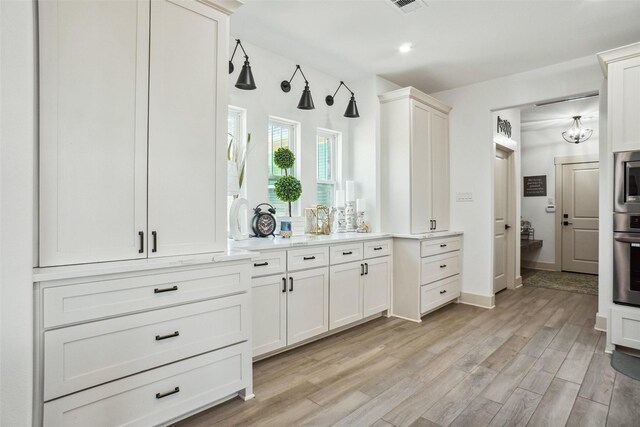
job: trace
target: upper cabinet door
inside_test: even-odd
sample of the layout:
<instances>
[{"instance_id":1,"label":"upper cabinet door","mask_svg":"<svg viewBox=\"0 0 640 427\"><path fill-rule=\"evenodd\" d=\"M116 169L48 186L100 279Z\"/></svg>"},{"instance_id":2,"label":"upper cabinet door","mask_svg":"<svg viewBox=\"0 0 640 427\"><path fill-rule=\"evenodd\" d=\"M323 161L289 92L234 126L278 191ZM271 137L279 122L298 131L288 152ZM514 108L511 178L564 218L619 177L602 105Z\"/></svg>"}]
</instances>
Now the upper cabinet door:
<instances>
[{"instance_id":1,"label":"upper cabinet door","mask_svg":"<svg viewBox=\"0 0 640 427\"><path fill-rule=\"evenodd\" d=\"M146 230L146 186L149 16L149 1L122 0L118 1L39 1L40 106L40 266L48 266L140 258L146 257L146 243L142 249Z\"/></svg>"},{"instance_id":2,"label":"upper cabinet door","mask_svg":"<svg viewBox=\"0 0 640 427\"><path fill-rule=\"evenodd\" d=\"M228 64L227 60L228 40L228 16L194 0L159 0L151 2L150 82L149 111L149 234L155 233L155 239L150 240L151 249L149 256L164 256L221 251L226 248L226 127Z\"/></svg>"},{"instance_id":3,"label":"upper cabinet door","mask_svg":"<svg viewBox=\"0 0 640 427\"><path fill-rule=\"evenodd\" d=\"M449 229L450 198L449 161L449 145L448 116L437 111L432 113L431 120L431 146L432 160L431 164L432 178L432 217L434 221L434 227L436 231L443 231Z\"/></svg>"},{"instance_id":4,"label":"upper cabinet door","mask_svg":"<svg viewBox=\"0 0 640 427\"><path fill-rule=\"evenodd\" d=\"M609 92L608 96L610 132L613 152L640 150L640 57L636 57L609 64Z\"/></svg>"},{"instance_id":5,"label":"upper cabinet door","mask_svg":"<svg viewBox=\"0 0 640 427\"><path fill-rule=\"evenodd\" d=\"M432 117L432 113L423 105L412 100L411 113L412 117L411 140L411 233L424 233L428 232L432 229L431 204L431 189L432 185L431 160L431 134L430 130ZM406 207L397 206L396 209L403 209Z\"/></svg>"}]
</instances>

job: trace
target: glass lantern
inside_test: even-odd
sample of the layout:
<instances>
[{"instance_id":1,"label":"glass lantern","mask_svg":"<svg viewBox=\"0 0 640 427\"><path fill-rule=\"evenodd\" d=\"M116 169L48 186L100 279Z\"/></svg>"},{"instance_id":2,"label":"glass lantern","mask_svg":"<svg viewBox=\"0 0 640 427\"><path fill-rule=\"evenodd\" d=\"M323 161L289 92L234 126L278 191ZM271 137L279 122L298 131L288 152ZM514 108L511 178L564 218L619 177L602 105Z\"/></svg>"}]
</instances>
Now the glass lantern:
<instances>
[{"instance_id":1,"label":"glass lantern","mask_svg":"<svg viewBox=\"0 0 640 427\"><path fill-rule=\"evenodd\" d=\"M331 213L329 207L322 205L315 205L305 209L305 234L323 235L331 233Z\"/></svg>"}]
</instances>

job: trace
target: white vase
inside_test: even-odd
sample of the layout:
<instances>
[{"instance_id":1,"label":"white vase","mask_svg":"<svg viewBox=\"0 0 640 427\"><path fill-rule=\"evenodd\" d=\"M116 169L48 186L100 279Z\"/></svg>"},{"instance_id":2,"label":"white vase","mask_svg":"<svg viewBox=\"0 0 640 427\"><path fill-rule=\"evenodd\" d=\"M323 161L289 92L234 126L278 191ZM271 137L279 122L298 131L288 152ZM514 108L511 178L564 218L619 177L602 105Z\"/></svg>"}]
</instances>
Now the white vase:
<instances>
[{"instance_id":1,"label":"white vase","mask_svg":"<svg viewBox=\"0 0 640 427\"><path fill-rule=\"evenodd\" d=\"M231 205L229 215L229 223L230 237L235 240L243 240L249 238L248 225L248 201L243 198L235 198Z\"/></svg>"}]
</instances>

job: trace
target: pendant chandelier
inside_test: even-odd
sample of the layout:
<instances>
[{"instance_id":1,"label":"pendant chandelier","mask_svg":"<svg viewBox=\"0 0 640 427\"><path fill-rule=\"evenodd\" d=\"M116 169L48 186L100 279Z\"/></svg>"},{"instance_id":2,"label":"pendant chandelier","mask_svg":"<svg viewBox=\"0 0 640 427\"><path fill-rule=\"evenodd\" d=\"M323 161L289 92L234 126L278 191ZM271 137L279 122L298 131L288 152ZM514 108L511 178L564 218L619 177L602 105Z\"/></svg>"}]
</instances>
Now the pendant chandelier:
<instances>
[{"instance_id":1,"label":"pendant chandelier","mask_svg":"<svg viewBox=\"0 0 640 427\"><path fill-rule=\"evenodd\" d=\"M593 130L589 129L583 127L580 120L582 116L573 116L573 123L570 128L562 133L563 138L570 143L578 144L587 140L592 136Z\"/></svg>"}]
</instances>

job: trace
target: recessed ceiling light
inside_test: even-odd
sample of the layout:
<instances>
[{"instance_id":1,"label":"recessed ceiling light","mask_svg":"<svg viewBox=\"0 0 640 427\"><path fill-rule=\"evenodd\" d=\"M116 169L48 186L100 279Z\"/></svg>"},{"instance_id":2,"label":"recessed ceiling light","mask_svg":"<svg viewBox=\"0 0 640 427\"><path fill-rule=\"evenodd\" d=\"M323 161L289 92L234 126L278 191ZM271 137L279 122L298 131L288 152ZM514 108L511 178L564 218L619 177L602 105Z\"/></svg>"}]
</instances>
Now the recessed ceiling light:
<instances>
[{"instance_id":1,"label":"recessed ceiling light","mask_svg":"<svg viewBox=\"0 0 640 427\"><path fill-rule=\"evenodd\" d=\"M399 52L404 53L408 53L412 48L412 44L410 43L404 43L398 48Z\"/></svg>"}]
</instances>

